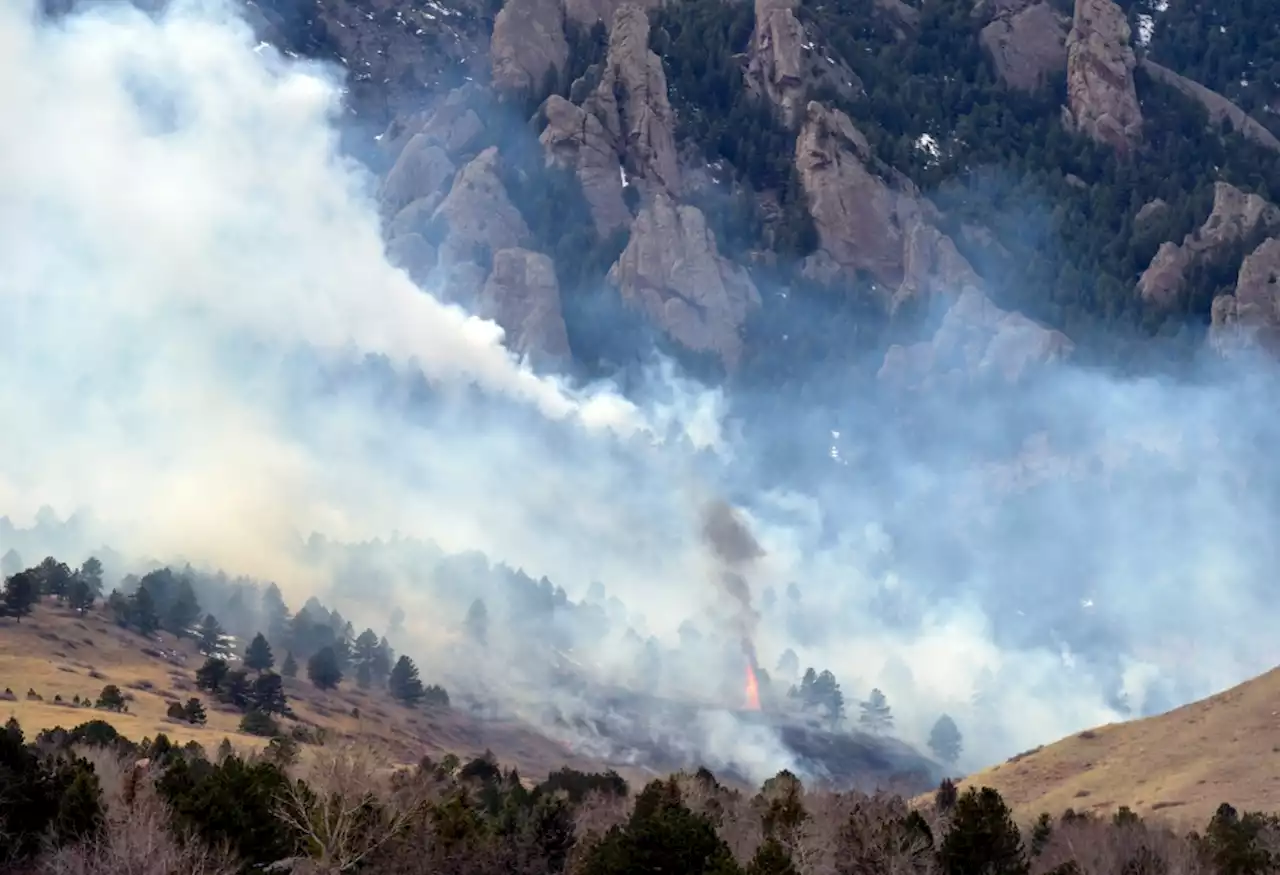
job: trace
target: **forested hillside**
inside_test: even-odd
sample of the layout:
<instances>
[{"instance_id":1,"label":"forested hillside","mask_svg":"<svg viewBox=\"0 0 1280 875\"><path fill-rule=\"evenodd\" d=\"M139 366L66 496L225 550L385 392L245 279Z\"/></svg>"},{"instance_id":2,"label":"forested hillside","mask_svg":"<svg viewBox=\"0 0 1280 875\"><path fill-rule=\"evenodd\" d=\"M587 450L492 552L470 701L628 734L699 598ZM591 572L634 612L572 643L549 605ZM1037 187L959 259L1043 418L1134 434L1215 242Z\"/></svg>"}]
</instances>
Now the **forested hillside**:
<instances>
[{"instance_id":1,"label":"forested hillside","mask_svg":"<svg viewBox=\"0 0 1280 875\"><path fill-rule=\"evenodd\" d=\"M1280 198L1274 101L1278 14L1262 4L1092 0L758 0L705 0L660 4L540 0L508 0L504 7L441 6L427 18L357 17L347 0L315 0L313 12L277 15L272 35L295 52L318 51L363 71L349 98L365 129L383 131L366 158L386 174L381 197L391 255L417 278L505 324L512 347L593 375L616 374L657 344L704 377L770 384L846 362L868 376L944 369L954 353L971 364L1016 327L1032 349L1004 370L1066 356L1123 368L1166 368L1202 351L1216 297L1224 330L1256 320L1229 301L1244 259L1272 233L1253 206L1243 220L1226 202L1216 215L1231 230L1181 245L1207 221L1217 198ZM979 317L970 306L952 317L969 331L960 351L927 344L939 319L969 287L1002 309ZM909 368L883 356L892 343L906 344ZM1002 311L1023 314L1033 322L1008 323ZM539 256L550 256L551 285Z\"/></svg>"}]
</instances>

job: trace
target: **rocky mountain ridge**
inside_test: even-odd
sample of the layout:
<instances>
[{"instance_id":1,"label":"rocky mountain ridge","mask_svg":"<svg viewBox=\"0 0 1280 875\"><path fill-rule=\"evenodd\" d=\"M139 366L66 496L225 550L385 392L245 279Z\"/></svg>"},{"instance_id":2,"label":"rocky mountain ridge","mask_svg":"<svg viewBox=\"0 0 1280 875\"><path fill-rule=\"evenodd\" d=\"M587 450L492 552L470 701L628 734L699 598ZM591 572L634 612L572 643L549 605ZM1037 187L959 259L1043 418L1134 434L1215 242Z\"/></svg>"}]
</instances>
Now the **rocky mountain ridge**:
<instances>
[{"instance_id":1,"label":"rocky mountain ridge","mask_svg":"<svg viewBox=\"0 0 1280 875\"><path fill-rule=\"evenodd\" d=\"M554 170L572 174L590 219L581 241L606 255L589 293L633 313L672 349L706 357L730 375L752 354L750 324L801 285L826 306L864 287L888 323L933 313L932 328L887 346L876 370L883 379L916 386L947 379L1018 379L1035 366L1071 356L1076 344L1062 331L999 305L985 261L971 239L991 239L991 229L958 219L883 155L882 137L870 138L833 81L854 97L871 89L820 36L794 0L757 0L752 8L720 4L750 25L732 62L748 98L763 102L795 150L780 156L797 182L817 244L792 263L766 245L730 246L708 199L718 191L751 208L767 226L781 223L776 187L753 184L684 133L690 110L683 82L669 81L662 48L671 34L651 24L660 7L645 3L507 0L493 17L487 45L457 52L474 74L456 84L404 85L405 72L423 69L398 42L408 8L422 13L422 4L380 0L369 22L383 23L337 43L343 52L378 43L389 52L374 75L400 74L399 97L386 99L392 119L379 137L386 168L380 198L390 256L427 289L497 319L515 351L554 363L573 359L576 329L565 318L566 298L588 293L563 287L573 247L557 252L512 186L537 188L530 178ZM1138 57L1128 16L1113 0L1075 0L1069 24L1056 0L982 0L966 7L974 43L1010 92L1042 93L1056 76L1065 80L1062 129L1092 140L1122 166L1150 138L1136 79L1145 70L1206 108L1213 123L1226 119L1267 148L1276 138L1219 94ZM1135 306L1170 311L1194 266L1261 227L1271 229L1273 208L1260 196L1218 181L1210 218L1180 243L1165 239L1131 288ZM1221 349L1224 327L1274 321L1254 285L1213 305L1214 349ZM502 112L520 119L530 111L539 154L532 164L513 158L513 132L493 121ZM911 42L921 24L919 7L876 7L895 43ZM350 30L350 2L317 0L316 28ZM1154 200L1126 222L1151 224L1162 212ZM939 150L937 137L918 137L917 150ZM593 39L598 45L594 63L581 55ZM353 75L371 60L346 58ZM447 23L467 17L459 12L436 16ZM710 115L715 107L696 106L692 113Z\"/></svg>"}]
</instances>

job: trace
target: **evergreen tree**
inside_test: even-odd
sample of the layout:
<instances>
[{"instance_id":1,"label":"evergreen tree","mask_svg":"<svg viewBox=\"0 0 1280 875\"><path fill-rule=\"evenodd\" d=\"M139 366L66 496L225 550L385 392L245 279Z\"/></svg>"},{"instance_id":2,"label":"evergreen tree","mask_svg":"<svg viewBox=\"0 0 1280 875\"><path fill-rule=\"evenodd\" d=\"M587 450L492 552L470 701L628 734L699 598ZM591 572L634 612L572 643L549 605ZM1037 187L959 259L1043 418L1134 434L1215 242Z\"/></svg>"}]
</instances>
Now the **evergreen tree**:
<instances>
[{"instance_id":1,"label":"evergreen tree","mask_svg":"<svg viewBox=\"0 0 1280 875\"><path fill-rule=\"evenodd\" d=\"M261 633L257 633L246 649L244 657L244 665L249 669L261 672L270 670L274 664L274 657L267 639Z\"/></svg>"},{"instance_id":2,"label":"evergreen tree","mask_svg":"<svg viewBox=\"0 0 1280 875\"><path fill-rule=\"evenodd\" d=\"M250 706L253 690L247 671L243 669L228 671L221 685L221 698L225 701L240 709L246 709Z\"/></svg>"},{"instance_id":3,"label":"evergreen tree","mask_svg":"<svg viewBox=\"0 0 1280 875\"><path fill-rule=\"evenodd\" d=\"M415 705L422 700L425 695L425 689L420 679L417 667L412 660L402 654L389 675L388 688L392 696L403 703L410 705Z\"/></svg>"},{"instance_id":4,"label":"evergreen tree","mask_svg":"<svg viewBox=\"0 0 1280 875\"><path fill-rule=\"evenodd\" d=\"M140 585L138 589L129 600L129 617L130 625L143 636L152 636L160 627L160 621L151 591L146 585Z\"/></svg>"},{"instance_id":5,"label":"evergreen tree","mask_svg":"<svg viewBox=\"0 0 1280 875\"><path fill-rule=\"evenodd\" d=\"M95 707L106 710L110 710L120 712L124 711L126 707L126 702L118 686L111 684L107 684L102 690L95 704Z\"/></svg>"},{"instance_id":6,"label":"evergreen tree","mask_svg":"<svg viewBox=\"0 0 1280 875\"><path fill-rule=\"evenodd\" d=\"M74 610L82 614L86 613L93 605L96 595L89 582L78 573L72 581L69 588L67 598L69 606Z\"/></svg>"},{"instance_id":7,"label":"evergreen tree","mask_svg":"<svg viewBox=\"0 0 1280 875\"><path fill-rule=\"evenodd\" d=\"M298 668L297 663L291 651L287 651L285 660L282 665L282 675L287 678L296 678Z\"/></svg>"},{"instance_id":8,"label":"evergreen tree","mask_svg":"<svg viewBox=\"0 0 1280 875\"><path fill-rule=\"evenodd\" d=\"M241 732L262 737L272 737L279 734L279 726L270 714L260 711L255 710L247 712L240 721L239 728Z\"/></svg>"},{"instance_id":9,"label":"evergreen tree","mask_svg":"<svg viewBox=\"0 0 1280 875\"><path fill-rule=\"evenodd\" d=\"M68 595L73 575L67 564L59 561L55 557L50 556L45 558L35 570L39 583L41 593L54 596L57 602L61 603Z\"/></svg>"},{"instance_id":10,"label":"evergreen tree","mask_svg":"<svg viewBox=\"0 0 1280 875\"><path fill-rule=\"evenodd\" d=\"M371 629L367 629L354 641L352 659L356 669L356 677L357 685L363 689L369 687L372 682L379 641L378 637Z\"/></svg>"},{"instance_id":11,"label":"evergreen tree","mask_svg":"<svg viewBox=\"0 0 1280 875\"><path fill-rule=\"evenodd\" d=\"M209 657L200 669L198 669L195 676L197 688L215 694L219 693L228 674L229 670L227 662L223 659L215 657Z\"/></svg>"},{"instance_id":12,"label":"evergreen tree","mask_svg":"<svg viewBox=\"0 0 1280 875\"><path fill-rule=\"evenodd\" d=\"M387 639L383 636L378 644L371 667L374 684L385 687L395 661L395 655Z\"/></svg>"},{"instance_id":13,"label":"evergreen tree","mask_svg":"<svg viewBox=\"0 0 1280 875\"><path fill-rule=\"evenodd\" d=\"M250 707L263 713L287 715L290 711L284 691L281 677L273 672L265 672L258 675L253 682L249 697Z\"/></svg>"},{"instance_id":14,"label":"evergreen tree","mask_svg":"<svg viewBox=\"0 0 1280 875\"><path fill-rule=\"evenodd\" d=\"M1008 807L994 789L985 787L980 790L971 788L961 795L953 808L950 826L939 850L939 862L944 875L968 875L977 871L993 875L1027 875L1029 868L1023 849L1020 834Z\"/></svg>"},{"instance_id":15,"label":"evergreen tree","mask_svg":"<svg viewBox=\"0 0 1280 875\"><path fill-rule=\"evenodd\" d=\"M335 689L344 677L336 653L332 647L327 646L316 652L308 661L307 669L309 678L316 687L322 689Z\"/></svg>"},{"instance_id":16,"label":"evergreen tree","mask_svg":"<svg viewBox=\"0 0 1280 875\"><path fill-rule=\"evenodd\" d=\"M177 579L173 587L173 596L164 613L164 628L179 638L185 638L200 618L200 606L190 580L185 575Z\"/></svg>"},{"instance_id":17,"label":"evergreen tree","mask_svg":"<svg viewBox=\"0 0 1280 875\"><path fill-rule=\"evenodd\" d=\"M883 733L891 729L893 724L893 718L885 696L879 689L873 689L866 701L860 703L861 713L859 717L859 723L869 732L877 734Z\"/></svg>"},{"instance_id":18,"label":"evergreen tree","mask_svg":"<svg viewBox=\"0 0 1280 875\"><path fill-rule=\"evenodd\" d=\"M207 657L211 657L220 655L222 640L225 633L218 621L212 614L207 614L199 630L197 644L199 651Z\"/></svg>"},{"instance_id":19,"label":"evergreen tree","mask_svg":"<svg viewBox=\"0 0 1280 875\"><path fill-rule=\"evenodd\" d=\"M29 571L21 571L8 578L5 582L3 601L4 614L13 617L19 622L23 616L29 615L39 598L39 587L34 575Z\"/></svg>"},{"instance_id":20,"label":"evergreen tree","mask_svg":"<svg viewBox=\"0 0 1280 875\"><path fill-rule=\"evenodd\" d=\"M285 640L288 634L289 612L279 588L275 583L270 583L263 592L262 601L262 615L265 622L268 637L278 643Z\"/></svg>"},{"instance_id":21,"label":"evergreen tree","mask_svg":"<svg viewBox=\"0 0 1280 875\"><path fill-rule=\"evenodd\" d=\"M184 715L187 721L194 725L205 725L207 718L206 711L202 703L198 698L193 697L188 699L183 709Z\"/></svg>"},{"instance_id":22,"label":"evergreen tree","mask_svg":"<svg viewBox=\"0 0 1280 875\"><path fill-rule=\"evenodd\" d=\"M943 714L936 721L931 731L928 741L929 748L941 761L949 765L956 762L962 750L962 740L960 732L954 721L949 715Z\"/></svg>"}]
</instances>

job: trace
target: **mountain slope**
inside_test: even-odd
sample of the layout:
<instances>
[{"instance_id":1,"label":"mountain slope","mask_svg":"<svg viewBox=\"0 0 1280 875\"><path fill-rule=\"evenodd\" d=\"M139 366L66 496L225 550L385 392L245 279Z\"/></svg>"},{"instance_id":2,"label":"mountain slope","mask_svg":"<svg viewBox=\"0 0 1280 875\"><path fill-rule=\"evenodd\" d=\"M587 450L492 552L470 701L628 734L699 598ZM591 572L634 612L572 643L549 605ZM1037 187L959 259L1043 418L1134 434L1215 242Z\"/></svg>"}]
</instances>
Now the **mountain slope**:
<instances>
[{"instance_id":1,"label":"mountain slope","mask_svg":"<svg viewBox=\"0 0 1280 875\"><path fill-rule=\"evenodd\" d=\"M1155 717L1099 727L1039 748L965 778L959 786L995 787L1023 819L1030 819L1045 811L1055 816L1068 808L1107 814L1124 805L1139 813L1197 825L1206 821L1224 800L1243 809L1270 811L1280 808L1280 774L1272 765L1280 754L1280 668L1214 696Z\"/></svg>"}]
</instances>

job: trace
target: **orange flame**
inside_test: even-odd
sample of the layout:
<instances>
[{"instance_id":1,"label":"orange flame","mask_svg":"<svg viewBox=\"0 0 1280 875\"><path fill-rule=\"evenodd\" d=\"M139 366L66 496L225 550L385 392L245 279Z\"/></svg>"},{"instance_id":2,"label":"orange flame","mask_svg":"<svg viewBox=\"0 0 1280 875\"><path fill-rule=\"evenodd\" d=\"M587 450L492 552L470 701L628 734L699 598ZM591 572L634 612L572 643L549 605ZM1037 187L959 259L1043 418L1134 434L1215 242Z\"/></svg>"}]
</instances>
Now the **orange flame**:
<instances>
[{"instance_id":1,"label":"orange flame","mask_svg":"<svg viewBox=\"0 0 1280 875\"><path fill-rule=\"evenodd\" d=\"M760 701L758 683L755 673L749 661L746 665L746 684L745 688L746 706L748 710L760 710L761 706Z\"/></svg>"}]
</instances>

